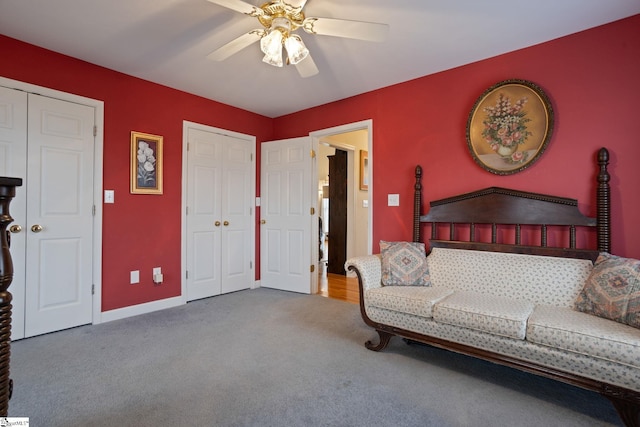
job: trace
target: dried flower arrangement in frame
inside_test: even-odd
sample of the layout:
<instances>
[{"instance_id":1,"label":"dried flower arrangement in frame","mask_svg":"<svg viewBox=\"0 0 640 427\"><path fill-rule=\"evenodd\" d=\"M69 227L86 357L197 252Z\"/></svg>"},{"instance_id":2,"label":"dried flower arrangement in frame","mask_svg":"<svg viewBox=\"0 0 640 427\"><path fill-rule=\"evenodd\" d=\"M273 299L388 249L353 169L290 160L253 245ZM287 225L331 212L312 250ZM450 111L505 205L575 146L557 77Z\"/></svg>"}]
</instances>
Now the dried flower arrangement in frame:
<instances>
[{"instance_id":1,"label":"dried flower arrangement in frame","mask_svg":"<svg viewBox=\"0 0 640 427\"><path fill-rule=\"evenodd\" d=\"M130 187L131 194L163 194L163 170L162 166L163 158L163 137L161 136L131 131L131 157L130 162L131 166Z\"/></svg>"}]
</instances>

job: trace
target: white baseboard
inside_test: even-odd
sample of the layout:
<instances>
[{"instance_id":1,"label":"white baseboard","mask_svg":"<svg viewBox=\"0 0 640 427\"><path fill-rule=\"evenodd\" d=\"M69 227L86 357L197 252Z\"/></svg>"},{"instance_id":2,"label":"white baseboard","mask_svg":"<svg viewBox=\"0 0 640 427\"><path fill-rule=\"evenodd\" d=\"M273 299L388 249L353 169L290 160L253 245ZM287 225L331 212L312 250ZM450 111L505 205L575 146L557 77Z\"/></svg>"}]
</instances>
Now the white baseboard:
<instances>
[{"instance_id":1,"label":"white baseboard","mask_svg":"<svg viewBox=\"0 0 640 427\"><path fill-rule=\"evenodd\" d=\"M252 285L251 288L252 289L256 289L261 287L261 283L260 280L255 280Z\"/></svg>"},{"instance_id":2,"label":"white baseboard","mask_svg":"<svg viewBox=\"0 0 640 427\"><path fill-rule=\"evenodd\" d=\"M185 304L185 303L182 297L175 297L136 305L108 311L101 313L101 323L130 317L179 306Z\"/></svg>"}]
</instances>

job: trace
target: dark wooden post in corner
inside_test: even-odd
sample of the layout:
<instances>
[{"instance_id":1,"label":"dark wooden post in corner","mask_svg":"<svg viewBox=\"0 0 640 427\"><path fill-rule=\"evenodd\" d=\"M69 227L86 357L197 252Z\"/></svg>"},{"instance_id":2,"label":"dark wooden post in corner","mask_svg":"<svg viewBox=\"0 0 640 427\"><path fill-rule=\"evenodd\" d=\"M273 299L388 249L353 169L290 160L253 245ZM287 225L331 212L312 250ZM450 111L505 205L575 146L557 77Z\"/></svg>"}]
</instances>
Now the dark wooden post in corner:
<instances>
[{"instance_id":1,"label":"dark wooden post in corner","mask_svg":"<svg viewBox=\"0 0 640 427\"><path fill-rule=\"evenodd\" d=\"M597 194L597 243L598 251L611 253L611 229L610 196L610 185L609 187L610 176L607 169L609 162L609 151L605 148L601 148L598 153L598 160L599 170L597 178L598 185Z\"/></svg>"},{"instance_id":2,"label":"dark wooden post in corner","mask_svg":"<svg viewBox=\"0 0 640 427\"><path fill-rule=\"evenodd\" d=\"M8 290L13 278L13 268L11 256L9 249L9 241L7 231L7 227L13 220L9 212L9 205L11 201L15 196L15 186L22 186L22 179L14 178L0 177L0 240L1 244L0 265L0 417L4 417L8 416L8 404L12 391L12 383L9 377L11 332L11 305L12 295Z\"/></svg>"},{"instance_id":3,"label":"dark wooden post in corner","mask_svg":"<svg viewBox=\"0 0 640 427\"><path fill-rule=\"evenodd\" d=\"M415 171L415 175L416 181L414 187L414 207L413 230L413 242L421 242L420 215L421 211L422 191L421 176L422 178L422 169L420 165L417 165Z\"/></svg>"}]
</instances>

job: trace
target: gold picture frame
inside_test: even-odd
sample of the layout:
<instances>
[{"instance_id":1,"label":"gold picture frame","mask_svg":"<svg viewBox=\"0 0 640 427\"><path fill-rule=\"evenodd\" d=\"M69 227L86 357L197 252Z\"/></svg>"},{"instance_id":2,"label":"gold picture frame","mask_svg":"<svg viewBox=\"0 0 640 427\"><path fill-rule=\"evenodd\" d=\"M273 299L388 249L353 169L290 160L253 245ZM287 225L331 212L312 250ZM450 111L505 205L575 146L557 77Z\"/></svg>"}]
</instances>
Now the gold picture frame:
<instances>
[{"instance_id":1,"label":"gold picture frame","mask_svg":"<svg viewBox=\"0 0 640 427\"><path fill-rule=\"evenodd\" d=\"M131 152L130 165L131 169L130 180L130 192L133 194L163 194L163 137L155 135L132 131L131 134Z\"/></svg>"},{"instance_id":2,"label":"gold picture frame","mask_svg":"<svg viewBox=\"0 0 640 427\"><path fill-rule=\"evenodd\" d=\"M538 160L548 145L553 129L553 110L549 99L541 88L530 81L515 79L500 82L487 89L477 100L468 117L466 136L469 149L475 162L484 169L497 175L509 175L522 171Z\"/></svg>"},{"instance_id":3,"label":"gold picture frame","mask_svg":"<svg viewBox=\"0 0 640 427\"><path fill-rule=\"evenodd\" d=\"M369 174L368 155L368 151L360 150L360 163L359 184L359 188L364 191L368 191Z\"/></svg>"}]
</instances>

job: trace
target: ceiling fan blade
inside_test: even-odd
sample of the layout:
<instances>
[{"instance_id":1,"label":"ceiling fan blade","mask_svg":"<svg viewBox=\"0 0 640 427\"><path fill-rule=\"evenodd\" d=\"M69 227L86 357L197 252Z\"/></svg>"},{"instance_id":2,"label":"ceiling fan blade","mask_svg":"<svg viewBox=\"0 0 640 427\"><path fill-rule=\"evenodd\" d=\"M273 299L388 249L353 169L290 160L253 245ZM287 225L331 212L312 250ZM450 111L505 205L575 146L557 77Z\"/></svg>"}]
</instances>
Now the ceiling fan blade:
<instances>
[{"instance_id":1,"label":"ceiling fan blade","mask_svg":"<svg viewBox=\"0 0 640 427\"><path fill-rule=\"evenodd\" d=\"M217 61L222 61L261 39L266 33L264 30L253 30L235 39L219 48L208 55L207 58Z\"/></svg>"},{"instance_id":2,"label":"ceiling fan blade","mask_svg":"<svg viewBox=\"0 0 640 427\"><path fill-rule=\"evenodd\" d=\"M305 59L295 65L296 68L301 77L304 78L311 77L319 73L319 71L310 54Z\"/></svg>"},{"instance_id":3,"label":"ceiling fan blade","mask_svg":"<svg viewBox=\"0 0 640 427\"><path fill-rule=\"evenodd\" d=\"M328 18L319 18L309 17L304 20L302 28L308 33L313 34L325 35L370 41L381 42L385 40L390 27L386 24L375 23Z\"/></svg>"},{"instance_id":4,"label":"ceiling fan blade","mask_svg":"<svg viewBox=\"0 0 640 427\"><path fill-rule=\"evenodd\" d=\"M264 11L260 8L241 0L207 0L210 2L227 8L250 16L255 17L263 15Z\"/></svg>"}]
</instances>

